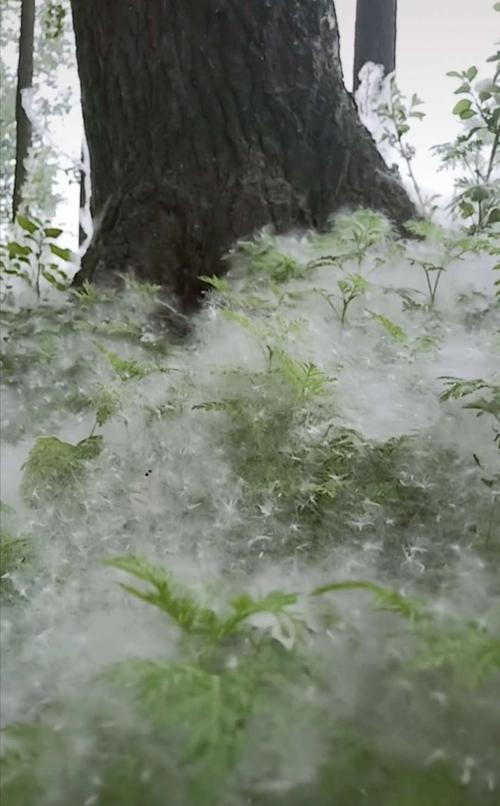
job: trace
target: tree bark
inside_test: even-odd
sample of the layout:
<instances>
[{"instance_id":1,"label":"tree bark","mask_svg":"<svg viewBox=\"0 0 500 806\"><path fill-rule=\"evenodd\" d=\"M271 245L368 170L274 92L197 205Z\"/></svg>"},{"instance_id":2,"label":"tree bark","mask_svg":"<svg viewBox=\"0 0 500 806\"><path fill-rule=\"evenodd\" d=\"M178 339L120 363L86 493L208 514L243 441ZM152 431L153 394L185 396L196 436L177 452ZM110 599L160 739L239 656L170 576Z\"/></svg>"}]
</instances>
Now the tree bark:
<instances>
[{"instance_id":1,"label":"tree bark","mask_svg":"<svg viewBox=\"0 0 500 806\"><path fill-rule=\"evenodd\" d=\"M79 217L78 240L79 248L85 242L87 235L82 226L82 212L85 208L87 203L86 193L85 189L86 175L84 168L82 167L79 172ZM84 157L83 150L82 148L80 160L83 167Z\"/></svg>"},{"instance_id":2,"label":"tree bark","mask_svg":"<svg viewBox=\"0 0 500 806\"><path fill-rule=\"evenodd\" d=\"M33 81L33 61L35 14L35 0L22 0L21 9L21 21L19 43L19 53L16 100L16 157L12 212L14 221L18 213L22 199L22 193L26 178L26 161L32 142L32 125L23 107L22 91L31 88Z\"/></svg>"},{"instance_id":3,"label":"tree bark","mask_svg":"<svg viewBox=\"0 0 500 806\"><path fill-rule=\"evenodd\" d=\"M332 0L154 0L72 0L85 129L90 155L95 233L75 282L91 279L106 281L115 274L133 271L137 277L165 286L184 308L195 302L202 287L199 275L224 273L223 256L235 241L270 223L279 233L292 228L323 228L330 213L343 204L364 205L381 209L399 224L416 213L405 192L389 172L368 132L359 122L353 100L345 89L341 72L337 23Z\"/></svg>"},{"instance_id":4,"label":"tree bark","mask_svg":"<svg viewBox=\"0 0 500 806\"><path fill-rule=\"evenodd\" d=\"M394 71L396 62L397 1L398 0L357 0L356 12L353 92L359 87L359 73L362 67L368 62L383 65L386 76Z\"/></svg>"}]
</instances>

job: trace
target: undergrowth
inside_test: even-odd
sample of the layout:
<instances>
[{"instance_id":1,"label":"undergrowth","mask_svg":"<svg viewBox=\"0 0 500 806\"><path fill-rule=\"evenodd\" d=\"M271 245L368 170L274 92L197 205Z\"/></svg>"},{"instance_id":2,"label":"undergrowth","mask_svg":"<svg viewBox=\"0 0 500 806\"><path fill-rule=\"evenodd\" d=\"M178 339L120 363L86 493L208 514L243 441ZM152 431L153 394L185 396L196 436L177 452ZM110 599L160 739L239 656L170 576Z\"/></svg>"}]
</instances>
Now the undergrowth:
<instances>
[{"instance_id":1,"label":"undergrowth","mask_svg":"<svg viewBox=\"0 0 500 806\"><path fill-rule=\"evenodd\" d=\"M498 576L498 376L494 370L499 318L492 273L494 232L466 236L415 223L424 240L416 245L399 242L382 216L364 211L335 219L329 233L294 241L263 235L235 250L228 278L205 278L208 299L192 333L178 343L161 324L157 288L130 282L119 302L91 287L29 307L5 305L3 350L4 441L22 475L8 490L9 509L1 545L3 618L6 625L6 715L2 783L5 804L185 804L354 804L401 806L495 803L498 795L496 760L500 666ZM461 378L454 342L477 372ZM121 593L110 583L110 566L122 574ZM104 647L98 648L103 619L112 618ZM460 265L481 265L474 282ZM200 569L198 581L187 575L185 563ZM136 598L160 614L145 616Z\"/></svg>"}]
</instances>

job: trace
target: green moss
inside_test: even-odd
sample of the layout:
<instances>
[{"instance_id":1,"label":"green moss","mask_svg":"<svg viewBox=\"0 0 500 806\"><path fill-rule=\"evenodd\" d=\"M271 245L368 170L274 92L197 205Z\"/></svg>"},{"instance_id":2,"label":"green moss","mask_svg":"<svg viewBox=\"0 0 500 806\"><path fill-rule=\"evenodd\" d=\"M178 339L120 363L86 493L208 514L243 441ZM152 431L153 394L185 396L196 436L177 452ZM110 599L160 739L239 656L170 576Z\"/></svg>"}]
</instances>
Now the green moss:
<instances>
[{"instance_id":1,"label":"green moss","mask_svg":"<svg viewBox=\"0 0 500 806\"><path fill-rule=\"evenodd\" d=\"M80 493L86 471L85 462L96 458L102 450L102 436L93 436L85 439L76 445L62 441L55 437L40 437L34 445L26 462L23 466L23 477L21 487L21 491L24 498L29 504L36 506L45 503L63 502L65 500L73 500Z\"/></svg>"}]
</instances>

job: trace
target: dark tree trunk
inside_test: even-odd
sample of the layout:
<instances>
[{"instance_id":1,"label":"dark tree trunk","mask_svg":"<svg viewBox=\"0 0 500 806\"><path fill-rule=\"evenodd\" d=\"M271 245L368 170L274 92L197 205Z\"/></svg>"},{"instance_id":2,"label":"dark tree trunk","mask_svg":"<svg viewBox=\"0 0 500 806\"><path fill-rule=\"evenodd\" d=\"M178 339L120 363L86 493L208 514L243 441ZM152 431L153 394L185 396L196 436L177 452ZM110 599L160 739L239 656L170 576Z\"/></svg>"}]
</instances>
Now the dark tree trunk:
<instances>
[{"instance_id":1,"label":"dark tree trunk","mask_svg":"<svg viewBox=\"0 0 500 806\"><path fill-rule=\"evenodd\" d=\"M85 209L87 202L85 186L86 180L86 173L84 168L82 167L79 171L79 224L78 241L80 248L86 239L87 235L82 226L82 211ZM82 148L81 155L81 163L83 167L84 159L84 153Z\"/></svg>"},{"instance_id":2,"label":"dark tree trunk","mask_svg":"<svg viewBox=\"0 0 500 806\"><path fill-rule=\"evenodd\" d=\"M383 210L400 223L415 213L404 190L388 171L371 138L359 122L353 100L343 87L337 27L333 0L154 0L72 0L86 134L90 153L95 234L76 280L103 279L128 271L166 287L185 306L195 301L201 288L199 275L223 273L222 257L234 241L270 223L277 231L324 226L329 214L342 204L367 205Z\"/></svg>"},{"instance_id":3,"label":"dark tree trunk","mask_svg":"<svg viewBox=\"0 0 500 806\"><path fill-rule=\"evenodd\" d=\"M35 0L22 0L21 7L21 22L19 42L19 53L16 102L16 158L12 213L15 220L22 200L22 193L26 178L26 161L32 141L32 124L23 108L22 99L22 91L32 87L33 77L33 59L35 12Z\"/></svg>"},{"instance_id":4,"label":"dark tree trunk","mask_svg":"<svg viewBox=\"0 0 500 806\"><path fill-rule=\"evenodd\" d=\"M396 60L397 0L357 0L356 12L353 92L359 87L359 73L362 67L368 62L382 65L386 75L394 71Z\"/></svg>"}]
</instances>

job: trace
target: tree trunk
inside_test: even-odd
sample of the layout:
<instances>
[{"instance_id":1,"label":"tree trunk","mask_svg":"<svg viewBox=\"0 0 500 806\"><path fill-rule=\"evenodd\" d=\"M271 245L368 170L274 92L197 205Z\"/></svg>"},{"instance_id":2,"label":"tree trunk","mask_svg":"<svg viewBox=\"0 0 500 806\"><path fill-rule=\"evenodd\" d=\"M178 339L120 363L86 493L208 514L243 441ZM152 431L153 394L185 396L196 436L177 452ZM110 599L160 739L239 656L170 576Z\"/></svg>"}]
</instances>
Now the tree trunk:
<instances>
[{"instance_id":1,"label":"tree trunk","mask_svg":"<svg viewBox=\"0 0 500 806\"><path fill-rule=\"evenodd\" d=\"M87 234L82 225L82 216L86 206L87 202L85 187L86 179L86 174L84 168L81 166L79 173L79 220L78 243L80 248L85 241L87 236ZM83 148L82 148L80 160L83 167L84 157Z\"/></svg>"},{"instance_id":2,"label":"tree trunk","mask_svg":"<svg viewBox=\"0 0 500 806\"><path fill-rule=\"evenodd\" d=\"M21 22L19 42L19 53L16 100L16 158L12 213L15 221L22 199L22 193L26 178L26 161L32 142L32 125L23 107L22 96L23 90L31 88L33 80L33 60L35 13L35 0L22 0L21 9Z\"/></svg>"},{"instance_id":3,"label":"tree trunk","mask_svg":"<svg viewBox=\"0 0 500 806\"><path fill-rule=\"evenodd\" d=\"M395 70L396 58L397 2L397 0L357 0L356 13L353 91L355 92L359 85L359 73L362 67L368 62L383 65L386 76Z\"/></svg>"},{"instance_id":4,"label":"tree trunk","mask_svg":"<svg viewBox=\"0 0 500 806\"><path fill-rule=\"evenodd\" d=\"M398 223L416 213L404 190L389 172L367 131L360 125L353 100L344 87L341 72L337 23L332 0L154 0L72 0L85 127L90 156L95 234L75 282L92 279L105 281L118 273L133 271L137 277L163 285L186 308L195 301L201 289L200 274L222 274L225 265L221 259L234 241L270 223L279 233L292 228L324 227L330 213L342 204L365 205L383 210Z\"/></svg>"}]
</instances>

